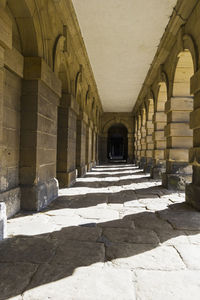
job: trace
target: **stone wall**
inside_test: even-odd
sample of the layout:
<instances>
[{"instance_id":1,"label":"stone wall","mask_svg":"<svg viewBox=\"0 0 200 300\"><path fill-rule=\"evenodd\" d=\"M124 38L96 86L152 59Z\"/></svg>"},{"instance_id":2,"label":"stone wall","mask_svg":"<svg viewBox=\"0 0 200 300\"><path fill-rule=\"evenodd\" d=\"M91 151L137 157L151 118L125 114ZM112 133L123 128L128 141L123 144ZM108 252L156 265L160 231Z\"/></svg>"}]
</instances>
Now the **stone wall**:
<instances>
[{"instance_id":1,"label":"stone wall","mask_svg":"<svg viewBox=\"0 0 200 300\"><path fill-rule=\"evenodd\" d=\"M59 1L49 0L48 3L40 0L20 1L20 5L15 1L0 1L0 101L0 201L6 204L7 216L11 217L21 208L27 210L40 210L57 197L58 193L58 187L68 187L76 181L76 167L78 171L78 176L82 176L93 164L97 149L92 145L93 131L94 127L99 128L102 108L93 74L71 1Z\"/></svg>"},{"instance_id":2,"label":"stone wall","mask_svg":"<svg viewBox=\"0 0 200 300\"><path fill-rule=\"evenodd\" d=\"M178 190L186 190L186 201L200 210L199 193L200 188L199 173L200 166L199 163L199 130L200 126L199 107L199 68L200 64L199 60L200 46L199 34L200 12L200 5L199 1L184 1L178 1L162 39L137 100L136 104L133 109L133 114L136 121L139 118L142 107L145 107L148 116L153 104L153 114L146 121L146 127L152 133L153 141L153 147L152 151L153 165L149 170L154 178L161 177L163 186L169 189ZM137 148L135 152L136 161L141 161ZM146 159L151 160L150 153L146 151ZM139 140L139 136L136 131L134 139ZM146 140L147 146L149 138L146 135ZM152 105L149 104L152 98Z\"/></svg>"}]
</instances>

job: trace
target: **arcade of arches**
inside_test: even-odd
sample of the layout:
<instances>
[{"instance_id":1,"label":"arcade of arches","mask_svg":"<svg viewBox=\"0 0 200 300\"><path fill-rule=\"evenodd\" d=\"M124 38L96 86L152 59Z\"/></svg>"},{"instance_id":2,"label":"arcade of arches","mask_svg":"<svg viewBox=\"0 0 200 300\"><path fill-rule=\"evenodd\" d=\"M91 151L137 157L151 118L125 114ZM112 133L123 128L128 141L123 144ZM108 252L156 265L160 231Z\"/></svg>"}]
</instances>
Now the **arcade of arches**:
<instances>
[{"instance_id":1,"label":"arcade of arches","mask_svg":"<svg viewBox=\"0 0 200 300\"><path fill-rule=\"evenodd\" d=\"M157 51L132 110L127 112L104 111L98 89L72 2L63 0L0 0L0 171L0 240L6 233L6 220L11 218L20 211L41 211L58 198L59 188L68 190L97 165L122 163L137 166L142 174L161 184L165 190L185 193L185 201L196 210L200 210L200 40L200 2L193 0L178 1L175 9L166 28Z\"/></svg>"},{"instance_id":2,"label":"arcade of arches","mask_svg":"<svg viewBox=\"0 0 200 300\"><path fill-rule=\"evenodd\" d=\"M80 35L78 22L71 2L49 0L46 10L42 9L44 2L39 0L37 10L33 1L20 0L20 6L11 0L1 0L1 20L0 43L1 58L0 131L1 158L0 179L1 202L6 204L7 217L13 216L19 209L40 211L58 196L58 187L65 188L74 184L77 178L82 176L97 164L118 161L134 163L146 172L150 173L152 178L161 179L163 187L168 189L186 191L186 201L197 209L200 209L200 107L199 102L200 80L199 58L200 48L198 25L199 3L192 1L193 5L185 2L179 8L187 17L185 21L173 14L171 18L145 81L132 112L104 112L86 50ZM176 28L171 37L172 24L176 24ZM37 13L33 14L34 9ZM57 14L52 13L56 10Z\"/></svg>"}]
</instances>

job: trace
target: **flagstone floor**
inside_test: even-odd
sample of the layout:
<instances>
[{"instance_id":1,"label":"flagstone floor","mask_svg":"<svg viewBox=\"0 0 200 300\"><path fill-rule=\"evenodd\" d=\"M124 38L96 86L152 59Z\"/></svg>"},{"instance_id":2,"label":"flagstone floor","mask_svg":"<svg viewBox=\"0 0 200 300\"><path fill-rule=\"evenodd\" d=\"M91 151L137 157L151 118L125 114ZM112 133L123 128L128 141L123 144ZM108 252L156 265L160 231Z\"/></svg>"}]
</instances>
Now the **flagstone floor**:
<instances>
[{"instance_id":1,"label":"flagstone floor","mask_svg":"<svg viewBox=\"0 0 200 300\"><path fill-rule=\"evenodd\" d=\"M72 188L60 190L58 199L42 212L32 214L20 213L8 221L8 238L0 243L0 299L41 300L51 299L56 300L152 300L200 300L200 212L195 211L184 203L184 193L176 193L162 188L160 182L151 179L134 165L109 165L96 167L83 178L79 178Z\"/></svg>"}]
</instances>

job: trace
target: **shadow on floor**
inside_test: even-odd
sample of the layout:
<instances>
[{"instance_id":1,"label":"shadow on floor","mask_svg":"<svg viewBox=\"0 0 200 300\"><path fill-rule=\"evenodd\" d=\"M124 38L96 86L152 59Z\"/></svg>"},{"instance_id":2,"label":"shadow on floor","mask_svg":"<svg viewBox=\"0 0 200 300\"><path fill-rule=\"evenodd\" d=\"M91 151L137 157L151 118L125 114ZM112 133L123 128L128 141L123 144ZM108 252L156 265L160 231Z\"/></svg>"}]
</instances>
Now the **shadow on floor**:
<instances>
[{"instance_id":1,"label":"shadow on floor","mask_svg":"<svg viewBox=\"0 0 200 300\"><path fill-rule=\"evenodd\" d=\"M145 258L138 258L138 255L149 251L158 247L158 261L162 253L159 244L178 236L186 236L184 230L190 230L190 235L196 234L200 233L200 214L188 208L186 204L171 204L168 209L162 210L156 213L150 212L145 212L128 215L122 219L96 224L96 223L87 223L83 225L63 228L62 230L51 233L32 236L18 236L6 240L0 244L0 299L16 296L30 289L65 278L73 274L74 270L79 267L88 266L100 262L114 261L122 264L126 262L122 258L130 258L129 262L133 268L145 264ZM170 258L177 259L177 264L181 266L183 264L177 252L171 247L165 248L163 254L164 255L162 264L168 268L170 263L172 269ZM152 265L157 263L152 261Z\"/></svg>"}]
</instances>

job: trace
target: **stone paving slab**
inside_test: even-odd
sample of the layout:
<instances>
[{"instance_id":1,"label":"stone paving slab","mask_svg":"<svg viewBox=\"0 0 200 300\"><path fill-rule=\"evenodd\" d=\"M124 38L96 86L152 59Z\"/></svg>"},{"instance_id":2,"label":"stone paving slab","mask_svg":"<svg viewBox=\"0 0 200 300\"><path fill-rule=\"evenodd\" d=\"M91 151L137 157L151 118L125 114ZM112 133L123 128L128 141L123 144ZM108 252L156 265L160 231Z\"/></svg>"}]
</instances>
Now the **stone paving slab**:
<instances>
[{"instance_id":1,"label":"stone paving slab","mask_svg":"<svg viewBox=\"0 0 200 300\"><path fill-rule=\"evenodd\" d=\"M168 272L164 271L152 271L142 270L140 271L136 271L136 282L137 299L140 300L199 300L200 290L200 271L172 271Z\"/></svg>"},{"instance_id":2,"label":"stone paving slab","mask_svg":"<svg viewBox=\"0 0 200 300\"><path fill-rule=\"evenodd\" d=\"M134 166L117 166L97 167L84 178L80 178L74 187L60 190L58 199L42 212L34 214L21 213L8 222L8 233L10 238L0 244L0 299L31 300L63 299L76 300L129 299L134 300L181 299L199 299L200 273L200 213L184 204L185 198L183 193L175 193L162 188L159 181L155 181L146 176Z\"/></svg>"},{"instance_id":3,"label":"stone paving slab","mask_svg":"<svg viewBox=\"0 0 200 300\"><path fill-rule=\"evenodd\" d=\"M103 236L104 236L111 242L115 242L113 243L119 242L123 242L139 244L158 244L159 242L157 235L152 230L138 229L117 228L116 228L107 228L103 230Z\"/></svg>"},{"instance_id":4,"label":"stone paving slab","mask_svg":"<svg viewBox=\"0 0 200 300\"><path fill-rule=\"evenodd\" d=\"M189 240L187 235L184 231L178 230L172 230L174 229L169 230L165 230L159 229L161 230L157 230L156 232L159 239L162 244L170 245L189 244Z\"/></svg>"},{"instance_id":5,"label":"stone paving slab","mask_svg":"<svg viewBox=\"0 0 200 300\"><path fill-rule=\"evenodd\" d=\"M158 211L159 216L164 220L168 221L173 227L174 229L185 230L200 230L200 212L197 212L184 209L184 211L179 211L171 209L171 210Z\"/></svg>"},{"instance_id":6,"label":"stone paving slab","mask_svg":"<svg viewBox=\"0 0 200 300\"><path fill-rule=\"evenodd\" d=\"M175 245L176 248L180 254L180 255L183 260L183 261L188 268L189 269L196 270L200 270L200 250L198 245ZM199 284L200 282L200 277L199 279Z\"/></svg>"},{"instance_id":7,"label":"stone paving slab","mask_svg":"<svg viewBox=\"0 0 200 300\"><path fill-rule=\"evenodd\" d=\"M28 263L24 263L20 262L21 263L0 263L0 300L11 299L12 295L13 297L23 293L24 290L28 285L31 279L31 278L36 271L37 269L37 265ZM13 299L21 299L21 297L16 297Z\"/></svg>"},{"instance_id":8,"label":"stone paving slab","mask_svg":"<svg viewBox=\"0 0 200 300\"><path fill-rule=\"evenodd\" d=\"M113 244L106 248L106 258L111 261L116 265L123 266L127 268L136 269L138 268L150 270L176 270L185 269L185 266L176 250L170 246L164 246L160 247L157 245L141 244L120 243L116 244Z\"/></svg>"},{"instance_id":9,"label":"stone paving slab","mask_svg":"<svg viewBox=\"0 0 200 300\"><path fill-rule=\"evenodd\" d=\"M60 240L54 257L52 261L56 264L66 264L66 265L74 267L74 268L84 266L88 266L94 263L103 262L105 261L105 248L103 243L82 242L80 241L71 241L65 242L65 240Z\"/></svg>"},{"instance_id":10,"label":"stone paving slab","mask_svg":"<svg viewBox=\"0 0 200 300\"><path fill-rule=\"evenodd\" d=\"M3 241L0 245L0 262L8 262L12 263L23 262L35 263L35 264L39 263L43 263L47 262L51 260L55 253L56 248L56 244L54 240L50 240L48 235L40 237L18 237L10 239Z\"/></svg>"},{"instance_id":11,"label":"stone paving slab","mask_svg":"<svg viewBox=\"0 0 200 300\"><path fill-rule=\"evenodd\" d=\"M66 267L62 265L48 265L50 266L43 265L33 280L29 291L25 292L23 296L23 300L49 299L64 300L101 300L105 299L114 300L118 299L123 300L136 300L132 272L127 270L116 269L112 267L90 267L78 268L74 271L73 276L66 276ZM51 282L45 285L43 283L47 283L50 277ZM38 288L34 288L34 286L39 286Z\"/></svg>"},{"instance_id":12,"label":"stone paving slab","mask_svg":"<svg viewBox=\"0 0 200 300\"><path fill-rule=\"evenodd\" d=\"M52 238L57 240L58 242L67 243L70 239L70 241L74 240L79 241L85 241L96 242L101 235L102 231L100 227L91 227L77 226L73 226L71 227L63 228L62 230L52 233L51 236Z\"/></svg>"}]
</instances>

